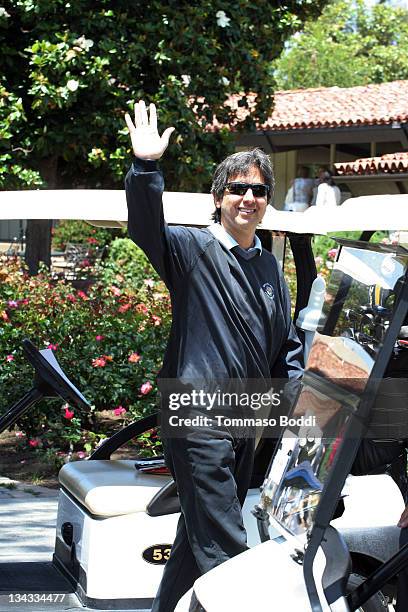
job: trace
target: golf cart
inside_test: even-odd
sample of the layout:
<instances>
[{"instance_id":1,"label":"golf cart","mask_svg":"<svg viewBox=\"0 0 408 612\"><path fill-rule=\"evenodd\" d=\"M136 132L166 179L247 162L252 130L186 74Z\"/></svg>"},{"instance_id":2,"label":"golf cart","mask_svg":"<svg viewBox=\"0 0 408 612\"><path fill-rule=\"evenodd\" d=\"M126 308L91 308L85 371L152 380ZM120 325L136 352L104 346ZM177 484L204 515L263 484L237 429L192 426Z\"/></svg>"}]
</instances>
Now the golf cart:
<instances>
[{"instance_id":1,"label":"golf cart","mask_svg":"<svg viewBox=\"0 0 408 612\"><path fill-rule=\"evenodd\" d=\"M339 250L324 297L321 313L315 328L305 325L306 333L314 333L300 393L286 428L283 432L262 486L260 500L253 512L257 520L262 544L217 567L197 580L192 590L178 604L176 612L188 610L187 602L192 599L194 604L190 609L213 612L229 609L237 612L274 606L276 601L280 611L346 612L359 609L372 612L388 610L388 599L383 595L396 575L408 565L408 545L399 550L397 521L405 503L394 481L388 475L349 476L361 445L370 439L384 443L407 438L408 430L407 407L408 389L406 371L399 379L384 379L384 374L395 351L406 351L404 324L408 313L408 251L405 245L388 245L338 239ZM349 222L341 214L358 215L371 198L358 198L333 211L329 224L335 231L346 228ZM367 216L360 226L368 239L372 229L381 227L375 208L365 208ZM402 210L391 222L405 228L408 214ZM396 214L396 203L389 200L387 214Z\"/></svg>"},{"instance_id":2,"label":"golf cart","mask_svg":"<svg viewBox=\"0 0 408 612\"><path fill-rule=\"evenodd\" d=\"M342 604L344 577L348 571L345 562L331 567L325 559L333 557L335 561L347 556L344 540L329 526L362 435L378 380L382 377L406 312L406 285L400 281L395 309L391 302L397 280L405 277L406 253L404 248L368 247L364 243L343 244L333 273L341 276L329 288L323 311L333 329L319 328L311 350L311 358L317 354L318 338L344 338L336 320L345 309L354 311L371 304L376 293L390 300L387 313L376 311L376 316L382 315L382 337L378 321L374 321L375 339L349 338L344 349L352 364L357 360L364 374L357 378L365 383L361 389L349 388L347 375L327 375L320 367L309 368L294 416L303 415L306 392L318 399L317 404L338 402L338 411L331 410L327 424L316 420L320 431L302 432L292 427L284 435L271 467L267 470L270 458L260 449L257 455L253 484L259 485L267 474L261 497L256 486L250 490L243 508L249 543L253 549L222 565L198 580L194 588L195 596L207 611L235 609L247 610L265 603L265 586L275 582L280 610L356 609L336 607L327 601L326 589L332 584L330 601ZM47 563L0 564L0 590L6 610L10 609L9 595L19 593L62 594L64 599L31 599L31 609L46 609L149 610L170 550L179 510L174 483L167 477L135 469L135 461L110 461L112 453L128 440L155 425L157 418L153 415L130 425L110 438L86 461L67 464L60 473L61 493L58 514L54 559ZM313 209L304 213L286 213L270 210L263 223L265 229L288 233L297 269L298 287L295 317L306 306L316 271L310 244L310 234L359 228L364 230L408 228L406 196L396 196L385 204L362 197L325 216ZM25 342L25 351L36 372L33 389L0 419L0 431L10 426L41 397L57 394L73 405L86 407L86 400L63 373L50 350L37 351L30 342ZM79 207L77 212L71 209L69 218L85 217L99 224L123 223L126 218L123 193L110 192L110 203L95 201L93 209L89 210L90 195L86 191L87 209L79 194L73 199ZM181 195L165 194L165 214L169 222L207 226L212 207L210 198L200 195L197 205L191 206L180 207ZM68 218L47 192L34 192L43 195L42 217ZM354 274L360 251L374 254L374 269L379 265L383 274L365 279L373 259L363 257L363 266ZM255 584L259 601L245 599L240 589L251 591L247 583L263 575L262 590ZM283 259L284 237L274 236L273 249L279 261ZM347 333L361 334L360 320L347 319ZM340 439L337 447L329 452L327 439ZM404 506L402 499L392 488L400 513ZM27 191L14 196L28 201ZM386 273L392 262L396 262L392 275ZM353 298L353 308L348 308L348 296ZM14 206L14 215L26 216ZM342 278L351 279L347 290ZM58 192L61 205L65 196ZM239 582L240 571L246 579ZM384 223L384 207L388 217ZM277 557L273 545L280 551ZM337 316L330 314L336 308Z\"/></svg>"}]
</instances>

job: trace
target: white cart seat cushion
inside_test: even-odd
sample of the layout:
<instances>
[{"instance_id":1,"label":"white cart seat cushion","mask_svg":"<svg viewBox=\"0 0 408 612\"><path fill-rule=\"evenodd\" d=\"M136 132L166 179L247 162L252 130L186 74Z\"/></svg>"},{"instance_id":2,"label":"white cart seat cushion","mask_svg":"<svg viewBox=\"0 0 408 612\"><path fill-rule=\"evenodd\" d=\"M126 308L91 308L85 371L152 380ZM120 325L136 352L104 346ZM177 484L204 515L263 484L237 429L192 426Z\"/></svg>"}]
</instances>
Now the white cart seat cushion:
<instances>
[{"instance_id":1,"label":"white cart seat cushion","mask_svg":"<svg viewBox=\"0 0 408 612\"><path fill-rule=\"evenodd\" d=\"M73 497L93 515L104 517L122 515L145 511L148 504L156 493L169 481L169 477L142 473L136 470L134 461L124 460L85 460L65 464L59 473L59 482Z\"/></svg>"}]
</instances>

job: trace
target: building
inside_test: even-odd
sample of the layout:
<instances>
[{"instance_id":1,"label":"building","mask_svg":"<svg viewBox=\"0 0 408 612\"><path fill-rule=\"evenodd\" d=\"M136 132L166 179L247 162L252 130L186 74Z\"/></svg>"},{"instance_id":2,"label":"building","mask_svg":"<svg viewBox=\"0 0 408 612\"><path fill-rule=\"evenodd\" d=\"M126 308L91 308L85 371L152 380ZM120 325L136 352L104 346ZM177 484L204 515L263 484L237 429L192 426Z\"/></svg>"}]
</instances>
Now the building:
<instances>
[{"instance_id":1,"label":"building","mask_svg":"<svg viewBox=\"0 0 408 612\"><path fill-rule=\"evenodd\" d=\"M336 181L344 193L352 196L387 193L405 193L408 188L408 81L395 81L386 83L345 88L333 87L275 92L273 111L265 123L257 126L253 132L236 133L236 150L259 146L271 155L275 166L276 182L275 207L282 208L288 188L299 166L306 166L313 176L321 165L337 171ZM24 222L14 221L0 221L0 242L10 244L24 235ZM248 113L247 109L239 106L240 96L232 96L227 103L235 109L238 120L243 120ZM220 126L216 122L208 128L215 132Z\"/></svg>"},{"instance_id":2,"label":"building","mask_svg":"<svg viewBox=\"0 0 408 612\"><path fill-rule=\"evenodd\" d=\"M343 191L350 191L352 195L379 193L400 193L404 187L401 174L398 181L389 179L387 168L392 166L392 162L384 160L378 162L378 168L383 168L385 172L377 172L377 178L351 179L350 163L357 163L357 167L362 167L364 160L373 160L384 155L408 151L408 81L395 81L387 83L345 88L334 87L276 92L273 112L264 124L257 126L255 131L250 133L237 133L236 141L238 149L259 146L272 155L275 166L277 188L274 205L281 209L290 182L296 175L298 166L308 166L313 174L319 166L342 169L337 180ZM243 119L248 111L238 107L238 97L232 97L229 103L236 106L239 119ZM370 161L371 166L376 167L377 162Z\"/></svg>"}]
</instances>

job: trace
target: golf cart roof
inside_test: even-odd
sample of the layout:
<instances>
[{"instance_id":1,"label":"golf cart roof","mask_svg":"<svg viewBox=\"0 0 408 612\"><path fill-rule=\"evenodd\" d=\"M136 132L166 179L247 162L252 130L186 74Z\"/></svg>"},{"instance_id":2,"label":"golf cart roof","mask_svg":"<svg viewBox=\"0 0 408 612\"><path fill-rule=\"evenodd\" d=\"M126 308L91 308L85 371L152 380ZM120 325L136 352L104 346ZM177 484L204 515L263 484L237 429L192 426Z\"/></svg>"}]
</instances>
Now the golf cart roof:
<instances>
[{"instance_id":1,"label":"golf cart roof","mask_svg":"<svg viewBox=\"0 0 408 612\"><path fill-rule=\"evenodd\" d=\"M337 231L360 230L408 230L408 195L375 195L348 199L339 207L326 209L311 207L304 212L285 212L269 207L260 228L268 230L306 234L324 234ZM59 190L5 191L1 192L0 219L83 219L94 225L110 227L120 227L125 225L127 221L126 199L124 190ZM204 227L211 223L211 215L214 209L212 196L208 194L177 192L165 192L163 197L165 217L168 223Z\"/></svg>"}]
</instances>

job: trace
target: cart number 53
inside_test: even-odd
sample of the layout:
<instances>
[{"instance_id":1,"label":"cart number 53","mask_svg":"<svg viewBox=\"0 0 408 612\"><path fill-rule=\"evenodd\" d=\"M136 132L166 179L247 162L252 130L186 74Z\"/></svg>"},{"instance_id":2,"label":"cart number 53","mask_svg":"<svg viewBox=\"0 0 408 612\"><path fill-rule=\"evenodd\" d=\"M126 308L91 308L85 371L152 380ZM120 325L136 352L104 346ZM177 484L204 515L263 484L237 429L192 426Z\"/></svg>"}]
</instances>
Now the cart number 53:
<instances>
[{"instance_id":1,"label":"cart number 53","mask_svg":"<svg viewBox=\"0 0 408 612\"><path fill-rule=\"evenodd\" d=\"M164 565L169 558L171 550L171 544L156 544L149 547L143 551L142 555L144 560L149 563L159 565Z\"/></svg>"}]
</instances>

